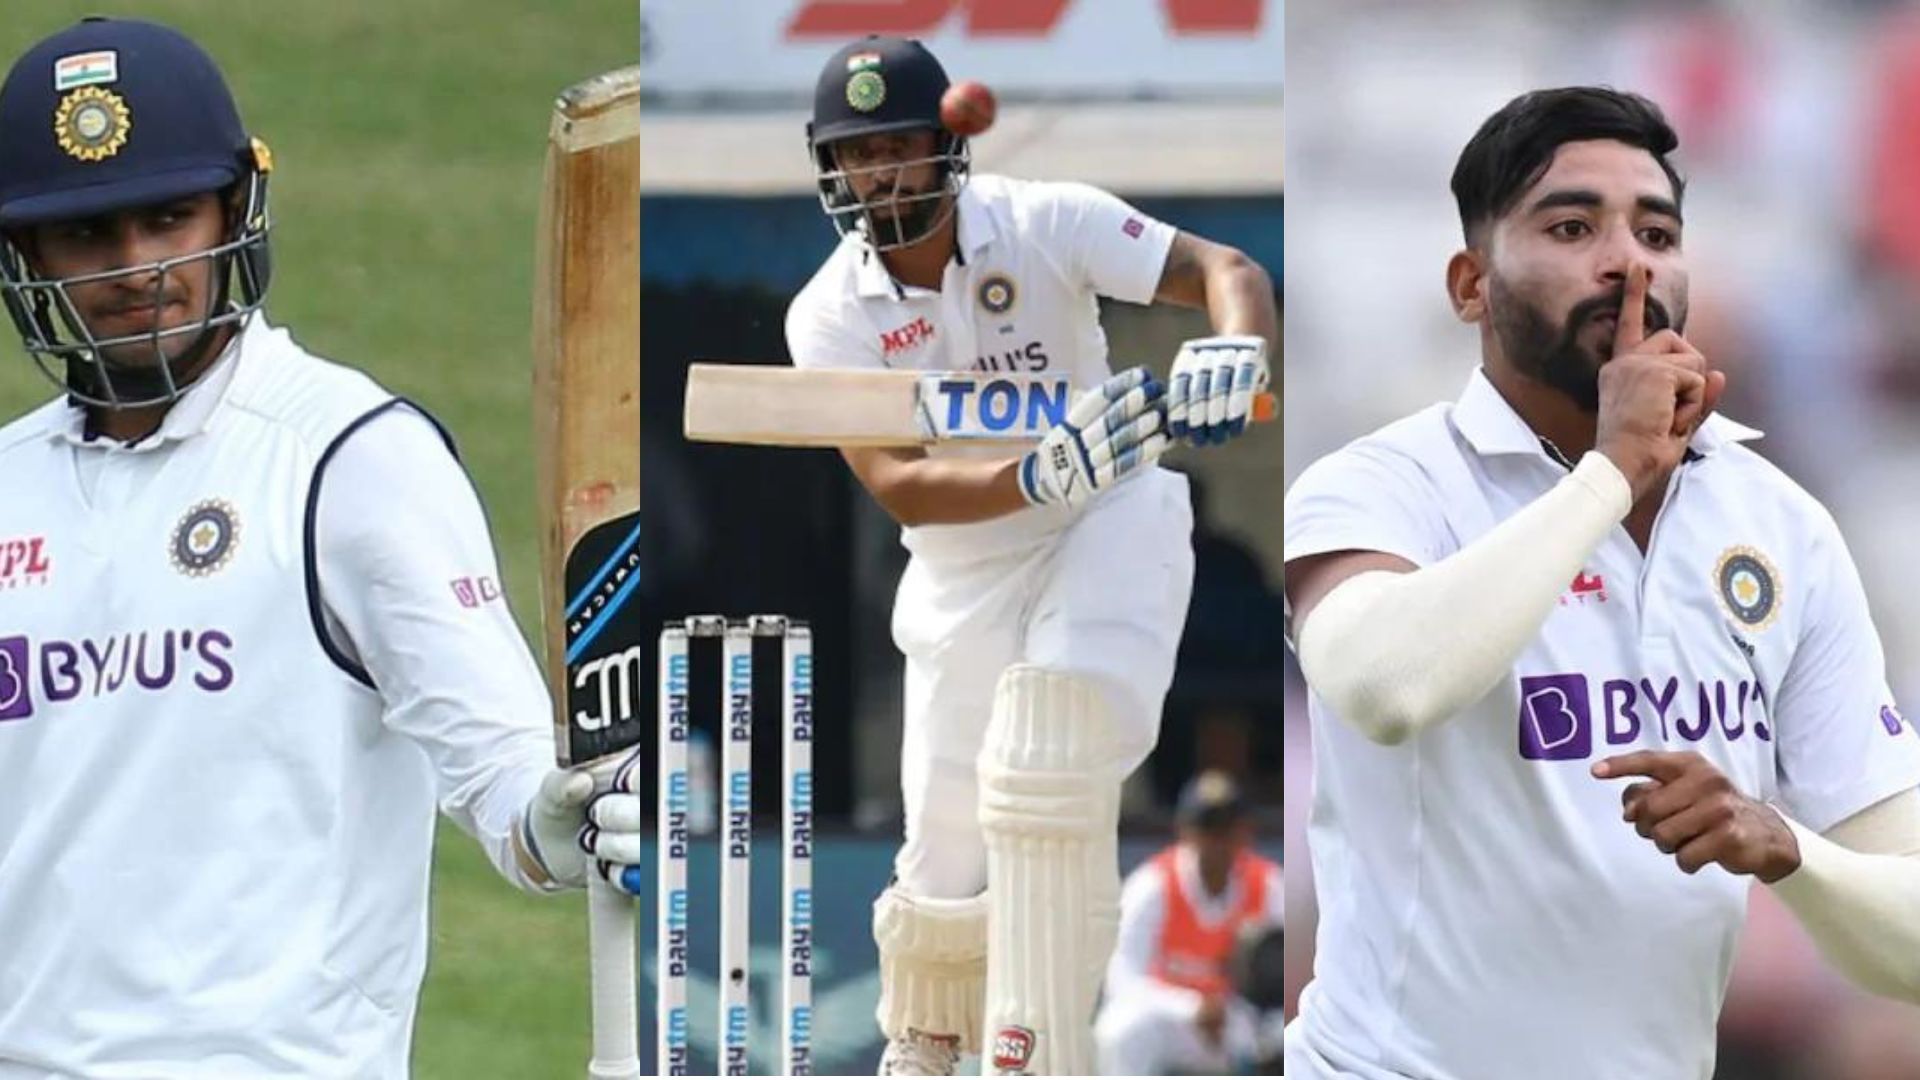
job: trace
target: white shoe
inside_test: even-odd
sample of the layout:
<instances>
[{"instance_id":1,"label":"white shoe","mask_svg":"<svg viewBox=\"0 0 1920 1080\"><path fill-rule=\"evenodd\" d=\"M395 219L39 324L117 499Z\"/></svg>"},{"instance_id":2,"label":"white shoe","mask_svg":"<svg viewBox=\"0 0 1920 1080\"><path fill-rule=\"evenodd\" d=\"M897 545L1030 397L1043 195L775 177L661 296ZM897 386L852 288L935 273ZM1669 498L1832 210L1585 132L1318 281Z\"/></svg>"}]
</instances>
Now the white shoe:
<instances>
[{"instance_id":1,"label":"white shoe","mask_svg":"<svg viewBox=\"0 0 1920 1080\"><path fill-rule=\"evenodd\" d=\"M960 1040L958 1036L940 1036L909 1029L905 1038L890 1040L882 1057L878 1071L878 1075L941 1076L953 1075L960 1056Z\"/></svg>"}]
</instances>

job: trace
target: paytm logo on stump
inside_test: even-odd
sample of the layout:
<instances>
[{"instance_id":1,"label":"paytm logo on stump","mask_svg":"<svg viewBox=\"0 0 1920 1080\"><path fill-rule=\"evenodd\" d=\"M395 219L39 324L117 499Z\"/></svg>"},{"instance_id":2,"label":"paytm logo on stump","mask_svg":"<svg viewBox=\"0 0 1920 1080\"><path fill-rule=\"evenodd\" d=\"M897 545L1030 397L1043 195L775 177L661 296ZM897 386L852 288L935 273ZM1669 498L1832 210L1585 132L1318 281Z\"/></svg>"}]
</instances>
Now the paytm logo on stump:
<instances>
[{"instance_id":1,"label":"paytm logo on stump","mask_svg":"<svg viewBox=\"0 0 1920 1080\"><path fill-rule=\"evenodd\" d=\"M1753 681L1710 680L1693 683L1684 694L1681 679L1609 679L1600 683L1598 699L1586 674L1571 673L1521 677L1517 743L1522 759L1550 761L1581 760L1594 756L1596 742L1613 748L1637 743L1645 729L1656 730L1663 742L1701 742L1716 730L1727 743L1750 737L1770 742L1763 689Z\"/></svg>"}]
</instances>

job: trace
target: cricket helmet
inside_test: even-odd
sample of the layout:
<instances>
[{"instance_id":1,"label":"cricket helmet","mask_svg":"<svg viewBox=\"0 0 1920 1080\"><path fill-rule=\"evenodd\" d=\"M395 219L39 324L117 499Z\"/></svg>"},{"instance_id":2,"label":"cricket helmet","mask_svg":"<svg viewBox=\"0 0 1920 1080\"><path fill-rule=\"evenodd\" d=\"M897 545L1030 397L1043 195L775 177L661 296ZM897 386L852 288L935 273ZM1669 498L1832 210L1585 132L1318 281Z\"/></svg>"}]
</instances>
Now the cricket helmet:
<instances>
[{"instance_id":1,"label":"cricket helmet","mask_svg":"<svg viewBox=\"0 0 1920 1080\"><path fill-rule=\"evenodd\" d=\"M939 106L950 81L942 65L918 40L871 36L845 46L828 59L816 84L813 112L807 131L822 207L840 235L856 234L877 251L914 244L942 226L953 210L970 171L970 154L966 139L943 128ZM935 135L933 152L927 157L850 170L841 168L833 149L835 142L870 135L926 129ZM938 184L930 191L902 191L898 185L908 169L933 164ZM877 189L870 200L862 200L850 180L863 174L891 175L893 187Z\"/></svg>"},{"instance_id":2,"label":"cricket helmet","mask_svg":"<svg viewBox=\"0 0 1920 1080\"><path fill-rule=\"evenodd\" d=\"M145 21L89 17L33 46L11 67L0 93L0 288L0 297L36 364L78 400L109 407L152 405L176 399L190 385L181 375L194 367L222 327L240 324L262 305L270 278L267 179L272 159L264 143L247 135L228 87L215 62L197 44L171 28ZM105 216L205 193L222 193L228 222L222 242L206 250L166 260L69 278L43 277L22 240L30 226ZM184 325L126 336L96 338L79 315L68 288L120 278L152 278L155 299L164 294L169 273L202 261L211 263L213 287L208 310ZM152 362L128 363L107 359L143 343L152 348ZM169 361L164 347L183 340L189 344Z\"/></svg>"},{"instance_id":3,"label":"cricket helmet","mask_svg":"<svg viewBox=\"0 0 1920 1080\"><path fill-rule=\"evenodd\" d=\"M1227 773L1217 770L1207 770L1192 778L1181 791L1175 809L1175 821L1180 825L1212 832L1221 830L1244 819L1247 809L1240 787Z\"/></svg>"}]
</instances>

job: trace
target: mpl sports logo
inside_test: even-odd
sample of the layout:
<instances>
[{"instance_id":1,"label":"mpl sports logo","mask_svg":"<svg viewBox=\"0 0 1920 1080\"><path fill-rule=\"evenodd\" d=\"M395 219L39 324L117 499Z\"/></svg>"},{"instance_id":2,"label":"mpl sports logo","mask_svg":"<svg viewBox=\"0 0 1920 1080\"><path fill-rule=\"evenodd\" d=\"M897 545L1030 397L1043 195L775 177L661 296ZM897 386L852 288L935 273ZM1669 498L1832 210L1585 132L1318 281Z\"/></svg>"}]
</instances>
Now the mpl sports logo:
<instances>
[{"instance_id":1,"label":"mpl sports logo","mask_svg":"<svg viewBox=\"0 0 1920 1080\"><path fill-rule=\"evenodd\" d=\"M891 331L885 331L879 334L885 357L890 357L929 342L936 336L936 328L926 317L919 317L910 322Z\"/></svg>"},{"instance_id":2,"label":"mpl sports logo","mask_svg":"<svg viewBox=\"0 0 1920 1080\"><path fill-rule=\"evenodd\" d=\"M218 629L197 630L133 631L103 638L51 639L36 643L24 635L0 638L0 722L32 717L38 704L47 705L112 697L123 693L164 691L177 682L188 683L204 693L220 693L232 685L235 675L231 654L235 644L231 636Z\"/></svg>"},{"instance_id":3,"label":"mpl sports logo","mask_svg":"<svg viewBox=\"0 0 1920 1080\"><path fill-rule=\"evenodd\" d=\"M1559 596L1559 605L1563 607L1572 606L1583 606L1589 602L1604 604L1608 602L1609 596L1603 575L1582 570L1572 581L1568 590Z\"/></svg>"},{"instance_id":4,"label":"mpl sports logo","mask_svg":"<svg viewBox=\"0 0 1920 1080\"><path fill-rule=\"evenodd\" d=\"M45 550L45 536L32 536L0 540L0 591L26 586L45 585L51 580L52 561Z\"/></svg>"},{"instance_id":5,"label":"mpl sports logo","mask_svg":"<svg viewBox=\"0 0 1920 1080\"><path fill-rule=\"evenodd\" d=\"M1680 678L1610 678L1599 683L1599 724L1595 723L1595 697L1588 677L1580 672L1521 677L1517 748L1522 759L1541 761L1584 760L1594 755L1597 740L1612 748L1636 743L1644 730L1657 730L1663 743L1701 743L1714 733L1729 744L1749 737L1762 741L1772 741L1764 689L1758 682L1747 680L1701 680L1685 685Z\"/></svg>"}]
</instances>

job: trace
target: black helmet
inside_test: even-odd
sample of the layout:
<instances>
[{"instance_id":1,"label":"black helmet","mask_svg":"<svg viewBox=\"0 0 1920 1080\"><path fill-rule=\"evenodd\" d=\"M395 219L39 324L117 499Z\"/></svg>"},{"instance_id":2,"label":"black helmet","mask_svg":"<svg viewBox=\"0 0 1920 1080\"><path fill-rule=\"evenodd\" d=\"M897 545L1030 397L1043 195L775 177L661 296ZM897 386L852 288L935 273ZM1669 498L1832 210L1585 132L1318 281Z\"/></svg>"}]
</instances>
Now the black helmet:
<instances>
[{"instance_id":1,"label":"black helmet","mask_svg":"<svg viewBox=\"0 0 1920 1080\"><path fill-rule=\"evenodd\" d=\"M30 355L77 399L101 405L126 407L172 401L189 385L178 376L202 358L218 327L241 323L261 306L270 276L266 180L272 161L264 144L248 137L220 71L205 51L177 31L149 22L91 17L34 45L13 66L0 90L0 231L0 293ZM74 278L42 279L16 241L19 230L38 224L100 216L204 193L238 191L244 195L229 212L228 234L217 247L181 258ZM177 266L211 260L215 287L210 310L189 325L116 338L95 338L79 316L66 290L73 285L152 273L156 297ZM150 344L158 363L133 365L108 361L105 350L142 343ZM161 346L184 336L191 344L170 362Z\"/></svg>"},{"instance_id":2,"label":"black helmet","mask_svg":"<svg viewBox=\"0 0 1920 1080\"><path fill-rule=\"evenodd\" d=\"M938 229L954 210L954 199L966 183L970 161L966 140L944 129L940 119L940 101L950 82L940 62L917 40L871 36L840 49L827 62L816 85L813 116L808 126L808 145L813 156L822 205L839 233L855 232L878 251L911 245ZM927 129L935 134L933 153L927 157L852 170L842 169L831 147L837 141L869 135ZM876 193L872 203L861 200L849 177L891 170L896 182L893 190ZM933 190L901 194L898 185L909 169L932 164L938 184ZM876 217L876 207L888 211Z\"/></svg>"}]
</instances>

